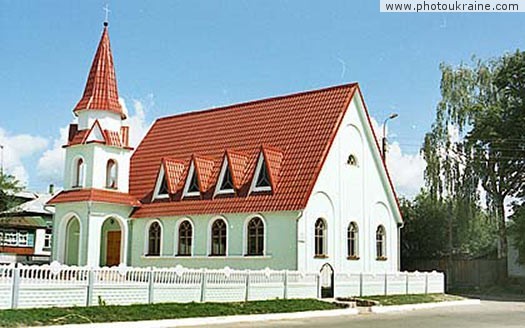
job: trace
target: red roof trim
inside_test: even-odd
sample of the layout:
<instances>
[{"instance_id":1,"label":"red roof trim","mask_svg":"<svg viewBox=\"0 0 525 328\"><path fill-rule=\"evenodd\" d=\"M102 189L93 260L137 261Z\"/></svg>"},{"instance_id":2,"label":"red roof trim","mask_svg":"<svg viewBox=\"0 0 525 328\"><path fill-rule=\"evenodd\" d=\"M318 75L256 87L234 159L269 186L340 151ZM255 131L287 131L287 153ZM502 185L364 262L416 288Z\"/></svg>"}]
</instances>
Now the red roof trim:
<instances>
[{"instance_id":1,"label":"red roof trim","mask_svg":"<svg viewBox=\"0 0 525 328\"><path fill-rule=\"evenodd\" d=\"M141 202L127 193L109 190L90 188L88 189L81 189L65 190L52 197L47 203L51 205L63 203L75 202L90 201L104 203L127 205L135 207L141 207Z\"/></svg>"}]
</instances>

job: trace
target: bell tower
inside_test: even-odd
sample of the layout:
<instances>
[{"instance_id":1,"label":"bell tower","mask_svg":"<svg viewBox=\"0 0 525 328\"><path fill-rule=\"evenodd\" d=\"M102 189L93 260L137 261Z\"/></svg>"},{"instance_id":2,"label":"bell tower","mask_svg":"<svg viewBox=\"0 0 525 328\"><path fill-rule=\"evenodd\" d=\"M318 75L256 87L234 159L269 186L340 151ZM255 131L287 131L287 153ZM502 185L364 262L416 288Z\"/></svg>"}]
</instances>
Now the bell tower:
<instances>
[{"instance_id":1,"label":"bell tower","mask_svg":"<svg viewBox=\"0 0 525 328\"><path fill-rule=\"evenodd\" d=\"M91 66L83 94L73 110L78 119L78 123L70 125L67 145L63 145L66 150L66 157L64 183L64 190L83 189L102 189L113 190L128 193L129 166L132 149L129 145L129 127L123 124L127 116L119 102L117 83L110 43L108 29L108 23L104 21L104 26L101 38Z\"/></svg>"}]
</instances>

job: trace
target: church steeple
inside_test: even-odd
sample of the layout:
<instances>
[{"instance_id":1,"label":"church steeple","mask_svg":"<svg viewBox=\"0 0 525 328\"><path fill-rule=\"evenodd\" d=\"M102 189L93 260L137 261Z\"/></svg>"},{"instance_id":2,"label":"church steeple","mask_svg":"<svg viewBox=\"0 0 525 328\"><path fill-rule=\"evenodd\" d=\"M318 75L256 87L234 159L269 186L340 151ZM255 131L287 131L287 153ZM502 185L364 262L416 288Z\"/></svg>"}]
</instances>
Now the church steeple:
<instances>
[{"instance_id":1,"label":"church steeple","mask_svg":"<svg viewBox=\"0 0 525 328\"><path fill-rule=\"evenodd\" d=\"M77 116L80 111L88 110L105 111L113 112L120 115L123 120L127 117L117 99L119 99L115 72L111 50L107 22L104 22L104 27L101 39L98 46L89 74L83 95L81 99L75 107L73 111Z\"/></svg>"}]
</instances>

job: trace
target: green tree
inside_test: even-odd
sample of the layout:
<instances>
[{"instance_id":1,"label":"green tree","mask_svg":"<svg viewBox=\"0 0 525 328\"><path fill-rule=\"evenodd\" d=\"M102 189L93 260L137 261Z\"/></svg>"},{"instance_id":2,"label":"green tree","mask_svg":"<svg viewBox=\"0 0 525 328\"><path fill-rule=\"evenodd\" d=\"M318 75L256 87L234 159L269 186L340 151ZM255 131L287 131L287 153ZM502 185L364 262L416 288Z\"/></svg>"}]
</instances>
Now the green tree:
<instances>
[{"instance_id":1,"label":"green tree","mask_svg":"<svg viewBox=\"0 0 525 328\"><path fill-rule=\"evenodd\" d=\"M525 105L525 53L518 51L489 61L476 61L470 66L462 65L456 68L446 65L441 65L441 100L437 108L436 118L431 131L426 135L422 151L427 163L425 178L432 197L439 199L449 197L458 199L469 208L479 200L479 185L486 191L486 200L489 213L496 218L495 222L498 227L499 240L498 255L502 258L506 258L507 248L505 206L506 200L523 192L525 180ZM452 206L447 214L451 220L455 210ZM450 131L457 132L456 136Z\"/></svg>"},{"instance_id":2,"label":"green tree","mask_svg":"<svg viewBox=\"0 0 525 328\"><path fill-rule=\"evenodd\" d=\"M21 191L22 187L20 183L14 176L0 173L0 212L6 211L6 210L19 204L15 196L15 193Z\"/></svg>"},{"instance_id":3,"label":"green tree","mask_svg":"<svg viewBox=\"0 0 525 328\"><path fill-rule=\"evenodd\" d=\"M423 191L412 201L402 199L400 203L405 225L402 231L402 260L404 265L409 264L418 259L438 259L452 255L463 257L475 257L490 254L494 249L496 235L495 230L488 217L481 208L474 204L453 198L437 199L428 192ZM454 220L449 220L449 215L452 208Z\"/></svg>"},{"instance_id":4,"label":"green tree","mask_svg":"<svg viewBox=\"0 0 525 328\"><path fill-rule=\"evenodd\" d=\"M508 233L512 244L518 251L518 262L525 265L525 204L521 204L514 207L514 213L510 217L510 223L508 229Z\"/></svg>"}]
</instances>

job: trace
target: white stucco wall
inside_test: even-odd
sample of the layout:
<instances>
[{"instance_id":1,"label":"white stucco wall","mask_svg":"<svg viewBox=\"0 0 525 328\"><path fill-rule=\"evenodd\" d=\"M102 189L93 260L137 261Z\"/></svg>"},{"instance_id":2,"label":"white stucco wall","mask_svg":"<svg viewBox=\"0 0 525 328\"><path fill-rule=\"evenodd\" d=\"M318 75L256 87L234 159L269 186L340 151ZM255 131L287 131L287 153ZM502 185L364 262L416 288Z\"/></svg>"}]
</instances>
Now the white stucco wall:
<instances>
[{"instance_id":1,"label":"white stucco wall","mask_svg":"<svg viewBox=\"0 0 525 328\"><path fill-rule=\"evenodd\" d=\"M96 120L98 120L103 129L106 129L114 131L120 131L120 127L122 126L122 121L119 114L103 110L85 110L78 113L78 122L80 130L90 129Z\"/></svg>"},{"instance_id":2,"label":"white stucco wall","mask_svg":"<svg viewBox=\"0 0 525 328\"><path fill-rule=\"evenodd\" d=\"M372 132L368 124L360 96L356 94L351 102L315 185L307 206L298 224L298 270L311 272L320 270L322 265L329 263L336 272L389 272L398 270L398 227L397 222L401 221L395 201L382 166L380 155L373 140ZM314 225L317 218L324 218L327 223L328 245L327 258L314 258ZM359 230L358 247L359 260L347 260L347 228L352 221L357 223ZM386 261L376 261L376 229L381 224L386 228ZM351 153L357 158L357 166L347 165L347 159Z\"/></svg>"}]
</instances>

